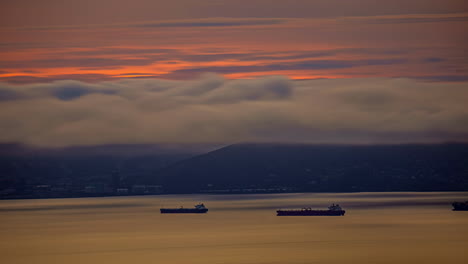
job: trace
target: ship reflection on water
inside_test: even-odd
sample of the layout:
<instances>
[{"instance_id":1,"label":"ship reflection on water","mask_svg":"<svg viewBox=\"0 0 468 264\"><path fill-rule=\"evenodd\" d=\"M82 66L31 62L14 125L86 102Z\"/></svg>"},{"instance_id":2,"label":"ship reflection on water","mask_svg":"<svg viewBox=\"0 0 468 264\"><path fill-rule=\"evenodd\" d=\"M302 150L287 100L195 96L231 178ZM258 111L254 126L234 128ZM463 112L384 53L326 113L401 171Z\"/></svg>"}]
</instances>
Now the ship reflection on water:
<instances>
[{"instance_id":1,"label":"ship reflection on water","mask_svg":"<svg viewBox=\"0 0 468 264\"><path fill-rule=\"evenodd\" d=\"M195 195L29 200L0 202L0 263L198 263L249 263L253 264L276 263L468 263L466 251L468 244L468 212L453 212L450 204L457 200L467 200L468 193L357 193L353 194L275 194L253 195ZM345 217L276 217L276 209L281 208L322 207L332 202L339 202L347 211ZM170 208L185 204L192 204L198 201L204 201L210 209L210 214L160 214L161 203Z\"/></svg>"}]
</instances>

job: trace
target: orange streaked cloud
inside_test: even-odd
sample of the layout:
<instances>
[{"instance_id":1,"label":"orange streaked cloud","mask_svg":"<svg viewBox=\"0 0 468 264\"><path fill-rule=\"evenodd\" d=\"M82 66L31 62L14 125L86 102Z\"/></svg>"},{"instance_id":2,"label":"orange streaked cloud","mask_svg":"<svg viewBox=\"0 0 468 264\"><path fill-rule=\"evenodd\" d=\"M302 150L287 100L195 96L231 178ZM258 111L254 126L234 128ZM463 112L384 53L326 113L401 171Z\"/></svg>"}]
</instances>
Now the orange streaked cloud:
<instances>
[{"instance_id":1,"label":"orange streaked cloud","mask_svg":"<svg viewBox=\"0 0 468 264\"><path fill-rule=\"evenodd\" d=\"M453 80L464 79L468 74L466 67L467 56L464 48L468 43L462 36L468 23L468 13L464 12L449 13L432 13L364 15L357 13L353 16L281 17L217 17L119 22L88 24L65 24L8 26L0 27L2 36L0 55L0 80L11 82L47 81L71 78L77 79L98 81L100 76L105 80L117 78L152 77L175 79L185 79L194 78L204 72L215 72L229 78L245 78L275 74L284 75L294 79L376 77L396 77L453 76Z\"/></svg>"},{"instance_id":2,"label":"orange streaked cloud","mask_svg":"<svg viewBox=\"0 0 468 264\"><path fill-rule=\"evenodd\" d=\"M444 15L426 15L336 18L332 19L264 19L260 20L232 19L189 20L139 23L118 27L114 24L109 32L104 26L91 29L92 32L99 31L111 40L120 36L125 39L122 44L104 39L97 33L91 33L85 28L64 28L59 32L54 28L29 29L34 32L41 31L43 35L36 47L24 47L5 44L8 48L0 53L0 81L48 81L72 77L79 80L87 80L88 76L101 76L105 79L139 77L154 77L174 79L184 79L193 78L204 72L216 72L230 78L242 78L272 74L286 75L294 79L372 77L419 77L436 74L440 76L466 76L466 59L462 46L465 42L457 39L457 31L466 24L467 14L448 14ZM424 35L428 23L444 24L447 29L453 24L453 35L444 31L444 27L430 36L425 36L418 45L412 38L404 38L409 34ZM21 39L27 37L28 33L22 29L18 32L2 32L7 35L17 35ZM181 36L188 38L184 43L177 40ZM384 39L376 38L373 34L385 35ZM415 24L415 29L407 29L409 24ZM69 42L69 35L78 42ZM444 41L439 39L441 35L447 35ZM381 42L390 37L388 44ZM403 29L392 36L399 27ZM420 72L423 65L427 72ZM372 66L371 72L365 68Z\"/></svg>"}]
</instances>

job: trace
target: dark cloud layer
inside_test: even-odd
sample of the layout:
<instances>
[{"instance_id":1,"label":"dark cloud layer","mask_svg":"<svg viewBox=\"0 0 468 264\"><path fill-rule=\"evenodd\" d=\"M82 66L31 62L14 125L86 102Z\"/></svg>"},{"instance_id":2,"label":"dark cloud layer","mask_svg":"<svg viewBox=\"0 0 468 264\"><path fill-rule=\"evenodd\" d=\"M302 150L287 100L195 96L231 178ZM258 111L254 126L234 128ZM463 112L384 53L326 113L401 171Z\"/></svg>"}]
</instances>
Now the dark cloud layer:
<instances>
[{"instance_id":1,"label":"dark cloud layer","mask_svg":"<svg viewBox=\"0 0 468 264\"><path fill-rule=\"evenodd\" d=\"M0 80L6 82L13 84L23 84L40 83L44 83L61 80L79 80L89 82L103 81L115 79L113 77L108 75L102 74L60 74L62 75L47 76L43 77L39 77L27 75L18 75L6 77L1 77Z\"/></svg>"},{"instance_id":2,"label":"dark cloud layer","mask_svg":"<svg viewBox=\"0 0 468 264\"><path fill-rule=\"evenodd\" d=\"M263 26L275 25L285 23L289 20L285 19L277 18L234 18L212 17L210 18L189 19L175 20L149 21L129 23L103 24L98 24L90 25L86 23L83 25L66 25L44 26L37 26L18 28L19 30L26 31L53 31L76 30L103 29L130 28L140 28L144 29L159 28L199 28L222 27L240 27Z\"/></svg>"},{"instance_id":3,"label":"dark cloud layer","mask_svg":"<svg viewBox=\"0 0 468 264\"><path fill-rule=\"evenodd\" d=\"M121 59L99 58L58 58L56 59L33 60L23 61L0 61L0 68L6 68L10 67L13 68L36 67L54 68L61 67L77 67L82 68L111 67L115 67L139 65L147 65L154 61L150 59Z\"/></svg>"},{"instance_id":4,"label":"dark cloud layer","mask_svg":"<svg viewBox=\"0 0 468 264\"><path fill-rule=\"evenodd\" d=\"M204 20L184 21L164 22L160 22L140 23L133 25L129 25L132 27L155 28L164 27L222 27L245 26L268 25L273 25L283 23L283 20L279 19L253 19L249 20L243 19L212 19L210 20Z\"/></svg>"},{"instance_id":5,"label":"dark cloud layer","mask_svg":"<svg viewBox=\"0 0 468 264\"><path fill-rule=\"evenodd\" d=\"M432 75L434 76L430 76L416 77L416 79L427 80L425 81L442 82L467 82L468 80L468 76L458 75Z\"/></svg>"},{"instance_id":6,"label":"dark cloud layer","mask_svg":"<svg viewBox=\"0 0 468 264\"><path fill-rule=\"evenodd\" d=\"M0 88L0 102L5 101L10 101L18 99L22 98L21 97L18 93L11 89L6 89Z\"/></svg>"},{"instance_id":7,"label":"dark cloud layer","mask_svg":"<svg viewBox=\"0 0 468 264\"><path fill-rule=\"evenodd\" d=\"M392 17L388 16L363 18L365 23L384 24L393 24L424 23L429 23L452 22L464 22L468 21L468 14L452 14L454 15L438 16L425 15L416 16L412 15L408 16Z\"/></svg>"},{"instance_id":8,"label":"dark cloud layer","mask_svg":"<svg viewBox=\"0 0 468 264\"><path fill-rule=\"evenodd\" d=\"M384 65L401 64L407 61L404 59L370 59L368 60L309 60L293 62L276 63L259 65L241 66L219 66L192 68L176 70L169 74L162 76L168 78L192 78L197 76L202 73L209 72L213 72L221 74L225 74L247 72L265 72L274 71L297 70L313 70L336 69L350 68L363 66Z\"/></svg>"}]
</instances>

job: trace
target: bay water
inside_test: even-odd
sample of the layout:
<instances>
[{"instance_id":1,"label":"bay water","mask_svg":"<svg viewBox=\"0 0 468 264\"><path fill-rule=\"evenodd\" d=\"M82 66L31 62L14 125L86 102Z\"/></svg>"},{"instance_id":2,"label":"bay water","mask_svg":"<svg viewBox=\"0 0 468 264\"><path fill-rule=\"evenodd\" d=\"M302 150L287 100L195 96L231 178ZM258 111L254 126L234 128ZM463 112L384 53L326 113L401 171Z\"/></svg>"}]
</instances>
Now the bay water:
<instances>
[{"instance_id":1,"label":"bay water","mask_svg":"<svg viewBox=\"0 0 468 264\"><path fill-rule=\"evenodd\" d=\"M468 212L453 212L451 202L468 200L467 192L394 192L387 193L311 193L253 194L227 195L170 195L61 199L15 200L0 201L0 263L71 263L204 263L260 264L275 263L464 263L468 263ZM276 209L310 207L323 210L332 203L339 203L346 211L346 216L276 216ZM208 214L160 214L159 207L190 207L202 201L209 209Z\"/></svg>"}]
</instances>

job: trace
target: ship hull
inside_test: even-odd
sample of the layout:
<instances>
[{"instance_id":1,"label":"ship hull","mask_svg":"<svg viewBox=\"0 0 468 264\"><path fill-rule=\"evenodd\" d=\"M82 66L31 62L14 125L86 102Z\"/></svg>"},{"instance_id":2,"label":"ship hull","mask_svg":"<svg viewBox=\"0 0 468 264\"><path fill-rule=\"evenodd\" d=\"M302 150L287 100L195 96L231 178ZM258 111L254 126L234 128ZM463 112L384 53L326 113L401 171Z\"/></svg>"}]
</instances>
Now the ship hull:
<instances>
[{"instance_id":1,"label":"ship hull","mask_svg":"<svg viewBox=\"0 0 468 264\"><path fill-rule=\"evenodd\" d=\"M278 210L277 212L277 216L344 216L345 212L345 210Z\"/></svg>"},{"instance_id":2,"label":"ship hull","mask_svg":"<svg viewBox=\"0 0 468 264\"><path fill-rule=\"evenodd\" d=\"M179 213L185 214L189 213L196 214L207 213L208 209L201 209L183 208L178 208L174 209L170 208L161 208L160 210L161 214L181 214Z\"/></svg>"},{"instance_id":3,"label":"ship hull","mask_svg":"<svg viewBox=\"0 0 468 264\"><path fill-rule=\"evenodd\" d=\"M468 203L464 202L466 203L459 202L455 202L451 205L453 206L453 211L468 211Z\"/></svg>"}]
</instances>

